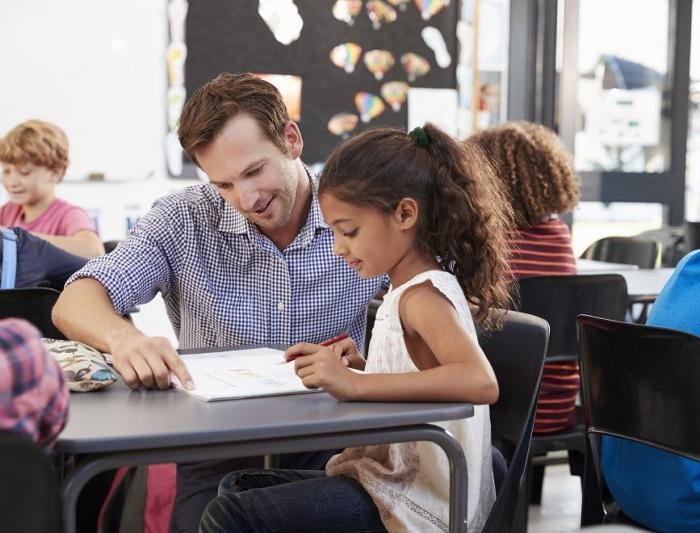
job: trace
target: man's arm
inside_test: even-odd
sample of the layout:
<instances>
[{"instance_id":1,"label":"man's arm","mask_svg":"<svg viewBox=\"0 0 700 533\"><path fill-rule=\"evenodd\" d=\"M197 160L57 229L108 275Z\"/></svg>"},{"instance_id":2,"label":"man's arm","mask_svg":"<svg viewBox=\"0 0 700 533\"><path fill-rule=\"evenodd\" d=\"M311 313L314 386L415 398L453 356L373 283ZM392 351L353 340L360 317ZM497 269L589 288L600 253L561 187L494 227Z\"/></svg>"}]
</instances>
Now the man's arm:
<instances>
[{"instance_id":1,"label":"man's arm","mask_svg":"<svg viewBox=\"0 0 700 533\"><path fill-rule=\"evenodd\" d=\"M89 278L80 278L66 287L59 298L52 312L52 318L56 326L69 338L83 342L101 351L111 353L114 367L120 374L129 387L136 388L143 386L164 389L170 386L170 370L187 386L193 381L180 357L167 339L160 337L147 337L127 320L116 312L105 288L96 280Z\"/></svg>"}]
</instances>

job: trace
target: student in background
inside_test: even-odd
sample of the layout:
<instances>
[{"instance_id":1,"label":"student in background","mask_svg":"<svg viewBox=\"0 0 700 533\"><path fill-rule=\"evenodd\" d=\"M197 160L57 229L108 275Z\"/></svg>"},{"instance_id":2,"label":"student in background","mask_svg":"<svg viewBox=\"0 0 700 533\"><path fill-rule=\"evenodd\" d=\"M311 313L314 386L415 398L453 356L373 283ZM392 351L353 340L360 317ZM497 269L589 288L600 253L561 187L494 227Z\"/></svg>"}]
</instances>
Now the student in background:
<instances>
[{"instance_id":1,"label":"student in background","mask_svg":"<svg viewBox=\"0 0 700 533\"><path fill-rule=\"evenodd\" d=\"M0 430L25 433L41 446L47 448L52 446L67 421L68 403L69 394L62 371L57 363L46 351L41 343L39 331L27 322L19 319L0 320Z\"/></svg>"},{"instance_id":2,"label":"student in background","mask_svg":"<svg viewBox=\"0 0 700 533\"><path fill-rule=\"evenodd\" d=\"M700 531L700 462L625 439L603 436L601 448L601 467L607 485L612 495L624 514L639 524L654 531L677 532ZM657 298L648 317L647 325L679 330L700 337L700 250L696 250L684 257L678 264L673 274ZM699 420L686 420L688 426L697 426Z\"/></svg>"},{"instance_id":3,"label":"student in background","mask_svg":"<svg viewBox=\"0 0 700 533\"><path fill-rule=\"evenodd\" d=\"M469 402L476 404L473 418L440 423L462 444L469 468L467 527L472 532L482 529L495 498L491 456L489 405L498 399L498 386L493 370L477 342L474 320L489 327L489 309L509 305L506 236L509 206L493 183L490 167L476 151L463 146L431 124L407 134L389 127L365 131L336 149L328 159L321 178L319 197L324 218L334 232L334 251L365 279L387 273L392 284L378 310L366 363L350 338L328 347L309 343L294 344L286 353L306 387L321 388L343 401L424 401ZM432 443L419 442L350 448L331 458L324 471L263 470L235 472L222 480L219 496L208 505L199 530L206 532L273 531L416 531L446 530L449 519L449 466L445 453ZM476 305L474 319L468 303ZM351 372L350 367L366 373Z\"/></svg>"},{"instance_id":4,"label":"student in background","mask_svg":"<svg viewBox=\"0 0 700 533\"><path fill-rule=\"evenodd\" d=\"M579 191L571 157L555 133L541 125L527 122L512 122L484 130L469 138L467 142L478 145L490 160L512 204L517 228L509 237L511 271L517 278L542 275L576 275L576 266L569 228L557 215L572 210L578 203ZM577 362L545 363L535 421L534 433L549 433L563 430L576 424L575 400L580 386L580 376Z\"/></svg>"},{"instance_id":5,"label":"student in background","mask_svg":"<svg viewBox=\"0 0 700 533\"><path fill-rule=\"evenodd\" d=\"M104 249L92 221L84 210L56 197L54 188L62 179L69 163L68 154L68 140L63 130L52 124L36 120L31 120L14 127L0 142L0 159L3 171L3 184L7 192L9 201L0 208L0 225L22 228L60 248L80 257L90 258L104 254Z\"/></svg>"}]
</instances>

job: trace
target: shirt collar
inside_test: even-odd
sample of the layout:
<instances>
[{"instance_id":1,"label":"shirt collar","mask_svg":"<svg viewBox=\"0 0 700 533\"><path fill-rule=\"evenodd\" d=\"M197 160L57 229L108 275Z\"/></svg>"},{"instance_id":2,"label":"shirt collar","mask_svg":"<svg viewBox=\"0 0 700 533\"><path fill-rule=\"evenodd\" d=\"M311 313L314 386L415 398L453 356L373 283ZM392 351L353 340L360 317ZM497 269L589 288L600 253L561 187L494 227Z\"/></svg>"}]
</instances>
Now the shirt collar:
<instances>
[{"instance_id":1,"label":"shirt collar","mask_svg":"<svg viewBox=\"0 0 700 533\"><path fill-rule=\"evenodd\" d=\"M304 164L304 168L310 181L312 198L309 212L306 222L302 227L295 241L300 237L304 243L310 240L318 230L328 229L329 227L323 219L318 200L318 177ZM236 210L221 197L216 191L213 186L209 186L219 199L223 206L221 218L217 229L222 232L238 234L251 234L258 231L255 225Z\"/></svg>"}]
</instances>

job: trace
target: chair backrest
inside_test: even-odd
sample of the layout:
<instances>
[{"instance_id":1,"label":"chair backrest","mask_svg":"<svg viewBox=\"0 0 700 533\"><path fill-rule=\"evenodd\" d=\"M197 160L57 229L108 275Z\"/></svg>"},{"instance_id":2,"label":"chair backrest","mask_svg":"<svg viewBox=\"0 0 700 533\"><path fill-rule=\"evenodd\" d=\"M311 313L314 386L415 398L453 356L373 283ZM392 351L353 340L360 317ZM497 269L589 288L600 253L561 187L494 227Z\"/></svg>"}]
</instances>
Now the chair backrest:
<instances>
[{"instance_id":1,"label":"chair backrest","mask_svg":"<svg viewBox=\"0 0 700 533\"><path fill-rule=\"evenodd\" d=\"M550 330L548 349L548 356L572 356L578 353L576 330L576 317L580 314L586 314L623 321L627 306L627 287L624 278L617 274L599 274L601 275L541 276L519 279L520 299L519 311L543 318L549 322Z\"/></svg>"},{"instance_id":2,"label":"chair backrest","mask_svg":"<svg viewBox=\"0 0 700 533\"><path fill-rule=\"evenodd\" d=\"M105 253L107 254L114 250L122 241L123 240L108 240L110 241L105 241L104 240L103 245L105 249Z\"/></svg>"},{"instance_id":3,"label":"chair backrest","mask_svg":"<svg viewBox=\"0 0 700 533\"><path fill-rule=\"evenodd\" d=\"M595 242L586 249L580 258L616 263L631 264L636 265L640 268L655 268L659 266L661 255L661 244L654 240L631 237L606 237Z\"/></svg>"},{"instance_id":4,"label":"chair backrest","mask_svg":"<svg viewBox=\"0 0 700 533\"><path fill-rule=\"evenodd\" d=\"M0 505L0 528L3 532L22 533L33 533L37 532L58 533L62 531L62 511L61 500L57 478L45 453L28 437L22 434L2 431L0 435Z\"/></svg>"},{"instance_id":5,"label":"chair backrest","mask_svg":"<svg viewBox=\"0 0 700 533\"><path fill-rule=\"evenodd\" d=\"M0 290L0 318L21 318L27 320L40 330L41 334L46 337L60 339L65 339L64 335L55 327L51 319L51 311L60 293L54 289L43 287L8 289Z\"/></svg>"},{"instance_id":6,"label":"chair backrest","mask_svg":"<svg viewBox=\"0 0 700 533\"><path fill-rule=\"evenodd\" d=\"M686 246L685 248L687 252L694 251L692 250L700 249L700 221L686 221L685 224L685 234L684 234Z\"/></svg>"},{"instance_id":7,"label":"chair backrest","mask_svg":"<svg viewBox=\"0 0 700 533\"><path fill-rule=\"evenodd\" d=\"M522 486L525 475L530 443L534 422L536 404L548 340L549 326L543 319L522 313L508 311L503 329L490 333L479 335L479 341L495 372L499 385L500 394L498 402L490 407L492 439L503 453L508 463L507 474L483 531L490 533L515 531L516 514L520 496L524 497Z\"/></svg>"},{"instance_id":8,"label":"chair backrest","mask_svg":"<svg viewBox=\"0 0 700 533\"><path fill-rule=\"evenodd\" d=\"M578 320L583 400L586 425L589 434L605 434L622 437L656 447L700 461L700 371L700 337L674 330L608 320L582 315Z\"/></svg>"},{"instance_id":9,"label":"chair backrest","mask_svg":"<svg viewBox=\"0 0 700 533\"><path fill-rule=\"evenodd\" d=\"M366 325L366 329L363 349L363 353L366 357L368 353L369 345L372 331L376 317L377 310L381 304L382 300L374 298L369 302L367 309Z\"/></svg>"}]
</instances>

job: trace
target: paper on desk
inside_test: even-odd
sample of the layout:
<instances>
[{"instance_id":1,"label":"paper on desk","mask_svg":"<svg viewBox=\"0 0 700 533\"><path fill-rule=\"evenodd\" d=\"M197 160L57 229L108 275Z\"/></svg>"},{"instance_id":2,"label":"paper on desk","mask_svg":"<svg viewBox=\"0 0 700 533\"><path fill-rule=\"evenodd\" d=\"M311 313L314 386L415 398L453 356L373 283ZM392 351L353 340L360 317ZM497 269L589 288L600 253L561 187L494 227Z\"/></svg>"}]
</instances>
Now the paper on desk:
<instances>
[{"instance_id":1,"label":"paper on desk","mask_svg":"<svg viewBox=\"0 0 700 533\"><path fill-rule=\"evenodd\" d=\"M172 382L175 387L205 401L213 401L263 396L316 392L305 387L294 371L294 363L280 364L284 359L284 351L267 348L246 350L237 350L183 355L182 357L194 381L195 388L187 391L175 376L171 375Z\"/></svg>"}]
</instances>

